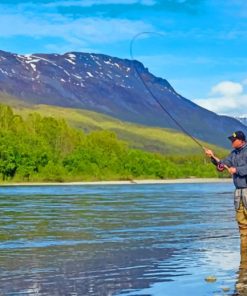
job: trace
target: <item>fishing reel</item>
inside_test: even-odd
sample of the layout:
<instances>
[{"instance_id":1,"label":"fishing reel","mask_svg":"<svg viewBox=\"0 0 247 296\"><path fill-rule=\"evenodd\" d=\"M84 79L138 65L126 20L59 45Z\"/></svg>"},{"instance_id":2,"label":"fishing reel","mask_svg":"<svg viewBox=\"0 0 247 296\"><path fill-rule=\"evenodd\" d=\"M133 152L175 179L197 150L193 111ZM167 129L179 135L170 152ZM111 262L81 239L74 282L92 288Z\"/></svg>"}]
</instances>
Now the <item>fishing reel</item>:
<instances>
[{"instance_id":1,"label":"fishing reel","mask_svg":"<svg viewBox=\"0 0 247 296\"><path fill-rule=\"evenodd\" d=\"M225 165L221 162L216 160L215 158L211 157L211 161L216 167L217 171L222 172L224 171L225 167Z\"/></svg>"}]
</instances>

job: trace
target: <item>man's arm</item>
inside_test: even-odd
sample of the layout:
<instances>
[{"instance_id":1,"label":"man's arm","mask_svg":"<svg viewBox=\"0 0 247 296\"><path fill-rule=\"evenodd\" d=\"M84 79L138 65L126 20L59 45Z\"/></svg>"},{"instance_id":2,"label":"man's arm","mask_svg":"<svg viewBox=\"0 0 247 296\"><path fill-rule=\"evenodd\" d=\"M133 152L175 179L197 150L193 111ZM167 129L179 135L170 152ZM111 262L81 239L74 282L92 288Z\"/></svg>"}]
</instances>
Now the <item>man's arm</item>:
<instances>
[{"instance_id":1,"label":"man's arm","mask_svg":"<svg viewBox=\"0 0 247 296\"><path fill-rule=\"evenodd\" d=\"M221 161L221 163L222 163L228 167L231 168L233 166L232 161L232 153L225 158L219 161Z\"/></svg>"},{"instance_id":2,"label":"man's arm","mask_svg":"<svg viewBox=\"0 0 247 296\"><path fill-rule=\"evenodd\" d=\"M242 157L242 161L240 162L244 165L238 166L236 168L236 173L241 176L247 176L247 155L246 151L244 151Z\"/></svg>"},{"instance_id":3,"label":"man's arm","mask_svg":"<svg viewBox=\"0 0 247 296\"><path fill-rule=\"evenodd\" d=\"M236 168L232 167L232 156L231 154L227 157L221 160L216 156L215 155L213 151L209 149L205 148L204 147L205 154L209 157L210 157L212 163L216 165L218 170L221 171L223 171L225 167L231 175L232 174L236 173ZM222 167L219 166L223 166L223 170Z\"/></svg>"},{"instance_id":4,"label":"man's arm","mask_svg":"<svg viewBox=\"0 0 247 296\"><path fill-rule=\"evenodd\" d=\"M212 163L216 165L221 162L221 163L225 163L223 164L229 165L229 160L225 159L223 160L227 162L226 163L221 160L216 156L215 155L213 151L209 149L205 148L204 147L205 154L211 159Z\"/></svg>"}]
</instances>

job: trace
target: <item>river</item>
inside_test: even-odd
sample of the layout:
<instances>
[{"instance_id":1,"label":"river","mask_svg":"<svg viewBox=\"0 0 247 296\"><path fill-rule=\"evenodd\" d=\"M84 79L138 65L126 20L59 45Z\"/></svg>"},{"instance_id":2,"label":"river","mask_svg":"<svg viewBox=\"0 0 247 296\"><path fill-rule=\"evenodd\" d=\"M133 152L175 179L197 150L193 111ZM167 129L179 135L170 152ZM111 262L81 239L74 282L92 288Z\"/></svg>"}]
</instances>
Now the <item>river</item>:
<instances>
[{"instance_id":1,"label":"river","mask_svg":"<svg viewBox=\"0 0 247 296\"><path fill-rule=\"evenodd\" d=\"M0 187L0 296L26 296L87 296L91 295L104 296L132 296L136 295L147 296L177 296L240 295L236 287L243 283L240 266L239 237L233 205L233 185L229 183L201 183L195 184L129 185L85 186L24 186ZM215 277L216 281L211 283L204 280L209 276Z\"/></svg>"}]
</instances>

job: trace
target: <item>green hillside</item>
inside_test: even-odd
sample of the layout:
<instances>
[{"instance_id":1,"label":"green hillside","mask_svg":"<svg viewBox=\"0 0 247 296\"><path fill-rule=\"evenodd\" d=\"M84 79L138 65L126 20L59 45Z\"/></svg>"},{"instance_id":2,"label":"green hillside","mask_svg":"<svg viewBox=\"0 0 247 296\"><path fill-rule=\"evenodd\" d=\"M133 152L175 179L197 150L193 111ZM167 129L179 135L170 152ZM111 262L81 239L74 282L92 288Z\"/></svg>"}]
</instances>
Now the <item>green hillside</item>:
<instances>
[{"instance_id":1,"label":"green hillside","mask_svg":"<svg viewBox=\"0 0 247 296\"><path fill-rule=\"evenodd\" d=\"M146 127L119 121L109 117L89 111L63 108L43 105L31 106L2 94L2 101L6 104L0 104L0 182L11 181L17 182L30 181L60 181L108 180L153 179L197 177L215 177L226 176L218 173L210 162L206 160L201 150L196 146L192 140L182 134L170 130ZM225 155L227 151L213 146L219 155ZM210 147L205 142L201 144ZM159 153L150 151L159 151Z\"/></svg>"},{"instance_id":2,"label":"green hillside","mask_svg":"<svg viewBox=\"0 0 247 296\"><path fill-rule=\"evenodd\" d=\"M70 126L80 129L87 133L91 131L100 130L109 130L115 132L119 139L123 140L129 143L130 147L147 151L156 152L168 155L184 155L201 154L201 148L187 136L174 130L145 126L121 121L109 116L87 110L67 108L47 105L30 105L0 92L0 102L5 103L11 106L15 112L26 118L30 112L36 112L43 116L51 116L55 118L62 118L66 120ZM228 152L224 149L201 141L202 145L216 150L219 154L224 154Z\"/></svg>"}]
</instances>

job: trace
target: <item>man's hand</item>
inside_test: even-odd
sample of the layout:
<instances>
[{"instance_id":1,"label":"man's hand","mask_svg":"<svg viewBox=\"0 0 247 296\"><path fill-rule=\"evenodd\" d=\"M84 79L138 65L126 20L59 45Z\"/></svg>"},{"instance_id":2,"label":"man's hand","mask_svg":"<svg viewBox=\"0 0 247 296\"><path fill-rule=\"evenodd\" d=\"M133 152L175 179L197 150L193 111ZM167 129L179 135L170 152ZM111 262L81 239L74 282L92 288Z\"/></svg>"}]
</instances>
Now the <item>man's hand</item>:
<instances>
[{"instance_id":1,"label":"man's hand","mask_svg":"<svg viewBox=\"0 0 247 296\"><path fill-rule=\"evenodd\" d=\"M205 154L209 157L215 157L214 154L214 152L212 150L205 148L204 149Z\"/></svg>"},{"instance_id":2,"label":"man's hand","mask_svg":"<svg viewBox=\"0 0 247 296\"><path fill-rule=\"evenodd\" d=\"M236 173L237 171L235 167L229 167L228 169L227 167L228 172L232 175Z\"/></svg>"}]
</instances>

